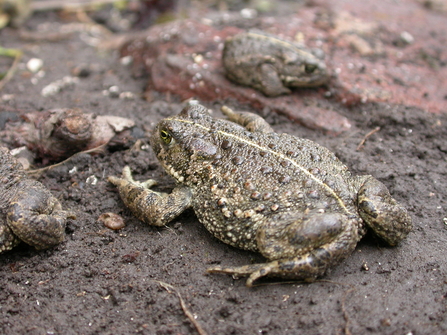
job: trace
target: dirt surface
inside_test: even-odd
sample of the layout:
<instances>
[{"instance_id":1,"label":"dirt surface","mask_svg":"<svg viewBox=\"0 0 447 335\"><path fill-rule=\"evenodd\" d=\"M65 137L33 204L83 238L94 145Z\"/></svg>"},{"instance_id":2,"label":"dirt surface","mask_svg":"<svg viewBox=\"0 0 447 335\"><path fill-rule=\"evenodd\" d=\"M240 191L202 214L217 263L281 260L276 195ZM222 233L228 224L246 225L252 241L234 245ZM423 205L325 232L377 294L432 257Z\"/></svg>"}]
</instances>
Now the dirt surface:
<instances>
[{"instance_id":1,"label":"dirt surface","mask_svg":"<svg viewBox=\"0 0 447 335\"><path fill-rule=\"evenodd\" d=\"M174 183L160 168L150 148L146 145L129 150L107 150L97 156L83 155L45 173L38 179L68 208L76 212L77 219L68 221L66 241L50 250L38 251L23 244L0 256L0 334L192 334L198 332L189 320L176 293L183 299L184 305L207 334L439 334L447 332L447 280L445 251L447 247L447 117L444 113L432 114L418 107L374 102L347 108L339 106L336 111L351 122L352 128L335 137L292 123L284 116L265 110L261 112L278 132L284 132L311 139L329 148L357 174L371 174L387 185L394 197L406 207L413 218L415 229L402 244L394 248L386 247L369 235L361 241L353 254L320 281L311 284L262 282L260 286L248 289L244 282L224 275L204 275L206 268L216 264L240 265L262 261L262 256L230 247L213 238L197 220L192 211L186 212L165 228L150 227L135 219L123 205L115 189L105 180L109 174L118 175L125 164L130 165L137 179L159 179L161 190L169 190ZM16 74L1 92L2 113L78 107L85 111L131 118L145 131L144 142L156 121L180 111L182 101L174 95L152 92L150 102L142 98L147 79L133 79L128 68L120 64L117 51L102 51L88 44L94 39L85 24L74 26L72 18L50 13L36 13L26 24L27 29L45 28L53 31L69 25L75 32L56 42L20 39L18 30L7 28L0 31L1 46L23 50L24 54ZM73 69L81 67L88 70L71 85L54 95L42 96L43 87L73 73ZM109 230L96 220L105 212L113 212L124 216L126 226L118 231ZM33 56L43 60L45 75L31 74L24 65ZM132 92L121 97L110 93L111 86L117 86L120 92ZM380 128L357 150L364 137L376 127ZM216 101L207 105L217 112L222 101Z\"/></svg>"}]
</instances>

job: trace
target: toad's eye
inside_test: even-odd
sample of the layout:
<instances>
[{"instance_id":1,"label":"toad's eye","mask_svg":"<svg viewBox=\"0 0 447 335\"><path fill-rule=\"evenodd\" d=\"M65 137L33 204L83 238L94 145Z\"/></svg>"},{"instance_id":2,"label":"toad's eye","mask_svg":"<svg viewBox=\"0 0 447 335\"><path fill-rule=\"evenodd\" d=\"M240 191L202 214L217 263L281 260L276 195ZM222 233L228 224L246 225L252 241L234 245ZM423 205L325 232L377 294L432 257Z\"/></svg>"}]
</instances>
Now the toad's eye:
<instances>
[{"instance_id":1,"label":"toad's eye","mask_svg":"<svg viewBox=\"0 0 447 335\"><path fill-rule=\"evenodd\" d=\"M312 64L306 64L305 67L305 73L310 74L312 74L317 68L317 66Z\"/></svg>"},{"instance_id":2,"label":"toad's eye","mask_svg":"<svg viewBox=\"0 0 447 335\"><path fill-rule=\"evenodd\" d=\"M171 143L172 139L172 135L167 131L165 130L161 130L160 133L160 137L163 142L167 144Z\"/></svg>"}]
</instances>

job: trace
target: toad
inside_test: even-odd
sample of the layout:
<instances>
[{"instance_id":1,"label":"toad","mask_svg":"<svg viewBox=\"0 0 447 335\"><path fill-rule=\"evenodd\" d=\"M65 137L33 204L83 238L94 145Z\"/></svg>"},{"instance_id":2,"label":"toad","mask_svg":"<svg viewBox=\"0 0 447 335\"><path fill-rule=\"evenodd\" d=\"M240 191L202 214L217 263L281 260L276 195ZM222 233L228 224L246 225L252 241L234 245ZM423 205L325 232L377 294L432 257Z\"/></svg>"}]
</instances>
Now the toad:
<instances>
[{"instance_id":1,"label":"toad","mask_svg":"<svg viewBox=\"0 0 447 335\"><path fill-rule=\"evenodd\" d=\"M21 241L25 242L39 250L48 248L57 244L63 241L65 236L65 226L67 218L75 218L75 214L63 210L60 203L43 184L35 180L28 178L21 164L10 154L8 149L4 147L0 147L0 192L1 196L0 201L0 252L10 250Z\"/></svg>"},{"instance_id":2,"label":"toad","mask_svg":"<svg viewBox=\"0 0 447 335\"><path fill-rule=\"evenodd\" d=\"M312 50L308 48L260 31L251 31L228 38L225 42L222 58L223 64L228 78L239 84L252 87L271 97L290 93L290 87L314 87L325 83L328 79L327 69L323 59L323 50Z\"/></svg>"},{"instance_id":3,"label":"toad","mask_svg":"<svg viewBox=\"0 0 447 335\"><path fill-rule=\"evenodd\" d=\"M108 180L117 186L122 200L137 218L151 225L162 226L171 221L186 209L192 207L199 220L215 237L232 246L261 253L267 259L264 263L239 266L215 266L207 270L211 273L223 273L239 276L248 276L247 285L251 287L255 280L265 276L273 276L297 280L313 281L351 253L368 228L390 245L397 245L412 229L412 221L406 210L393 199L385 185L369 175L353 176L348 169L332 152L312 141L285 134L277 134L264 119L254 113L236 112L227 107L222 108L228 120L214 119L202 105L190 105L179 114L160 121L151 135L151 145L165 171L175 179L178 185L170 194L157 192L149 189L157 183L153 180L138 182L133 180L129 167L124 168L122 178L110 176Z\"/></svg>"}]
</instances>

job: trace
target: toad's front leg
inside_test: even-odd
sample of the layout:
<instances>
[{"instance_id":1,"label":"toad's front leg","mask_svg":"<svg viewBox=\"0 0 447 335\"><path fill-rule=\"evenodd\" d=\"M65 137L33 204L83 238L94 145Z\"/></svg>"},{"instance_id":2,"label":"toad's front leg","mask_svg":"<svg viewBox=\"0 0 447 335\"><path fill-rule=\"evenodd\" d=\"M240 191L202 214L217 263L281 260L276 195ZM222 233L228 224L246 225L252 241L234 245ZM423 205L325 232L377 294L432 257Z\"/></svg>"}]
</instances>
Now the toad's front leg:
<instances>
[{"instance_id":1,"label":"toad's front leg","mask_svg":"<svg viewBox=\"0 0 447 335\"><path fill-rule=\"evenodd\" d=\"M108 181L117 186L120 196L124 203L138 219L154 226L162 226L171 221L185 210L191 206L192 200L192 195L191 190L187 187L176 187L170 194L153 191L149 189L157 183L151 179L144 182L138 182L133 179L131 174L130 167L125 166L122 173L123 177L119 178L114 176L109 176Z\"/></svg>"}]
</instances>

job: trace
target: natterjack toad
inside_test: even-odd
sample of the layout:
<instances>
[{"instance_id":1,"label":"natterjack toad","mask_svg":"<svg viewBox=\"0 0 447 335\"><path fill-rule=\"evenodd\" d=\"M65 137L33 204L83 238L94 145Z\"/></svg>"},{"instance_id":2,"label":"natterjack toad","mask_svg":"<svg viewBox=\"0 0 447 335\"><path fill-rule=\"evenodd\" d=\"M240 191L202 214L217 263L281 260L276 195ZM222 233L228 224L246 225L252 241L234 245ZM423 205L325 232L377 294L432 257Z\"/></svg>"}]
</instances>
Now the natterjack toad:
<instances>
[{"instance_id":1,"label":"natterjack toad","mask_svg":"<svg viewBox=\"0 0 447 335\"><path fill-rule=\"evenodd\" d=\"M329 150L311 141L286 134L275 134L265 120L253 113L237 113L228 108L222 108L229 120L214 119L202 105L190 105L178 115L167 118L158 123L151 137L151 145L164 169L177 181L178 185L170 194L155 192L149 189L156 182L151 179L142 184L133 180L128 167L123 169L123 178L109 177L109 181L118 186L119 192L124 202L138 218L152 225L161 226L172 220L186 209L192 207L201 223L218 239L235 247L259 252L268 260L264 263L237 267L217 266L207 270L213 273L226 273L239 276L250 276L246 283L249 287L257 279L264 276L275 276L300 280L312 281L325 273L327 269L348 256L369 227L381 238L391 245L395 245L405 237L412 228L412 221L406 210L393 199L385 186L371 176L352 176L347 167Z\"/></svg>"},{"instance_id":2,"label":"natterjack toad","mask_svg":"<svg viewBox=\"0 0 447 335\"><path fill-rule=\"evenodd\" d=\"M21 241L23 241L37 249L44 249L55 245L63 241L65 237L65 224L67 218L75 218L74 214L70 212L62 210L60 202L39 182L28 178L21 164L13 157L6 148L0 146L0 253L11 249Z\"/></svg>"},{"instance_id":3,"label":"natterjack toad","mask_svg":"<svg viewBox=\"0 0 447 335\"><path fill-rule=\"evenodd\" d=\"M328 80L326 65L322 59L322 51L317 52L300 45L284 40L272 35L256 31L251 31L228 38L225 42L222 58L223 64L228 78L237 83L255 88L268 96L276 96L290 93L290 87L312 87L321 85Z\"/></svg>"}]
</instances>

